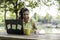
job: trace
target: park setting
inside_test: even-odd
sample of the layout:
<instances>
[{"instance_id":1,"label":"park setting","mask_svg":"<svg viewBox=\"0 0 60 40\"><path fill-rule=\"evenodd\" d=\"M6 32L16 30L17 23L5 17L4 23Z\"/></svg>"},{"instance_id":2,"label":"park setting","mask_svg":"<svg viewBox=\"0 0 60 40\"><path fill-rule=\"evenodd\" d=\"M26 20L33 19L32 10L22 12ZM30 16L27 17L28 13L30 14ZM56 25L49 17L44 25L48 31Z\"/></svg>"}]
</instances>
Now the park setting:
<instances>
[{"instance_id":1,"label":"park setting","mask_svg":"<svg viewBox=\"0 0 60 40\"><path fill-rule=\"evenodd\" d=\"M60 40L59 36L60 38L60 0L0 0L0 37L1 39L0 40ZM33 28L31 26L33 22L36 22L37 28L38 30L37 31L34 29L35 27L31 30L30 28ZM30 19L28 22L26 25L22 23L24 23L24 16L27 20L29 19L27 18L32 19L30 23L29 24ZM27 14L20 14L23 13L30 13L26 15ZM32 31L32 34L29 32ZM28 16L29 14L29 17Z\"/></svg>"}]
</instances>

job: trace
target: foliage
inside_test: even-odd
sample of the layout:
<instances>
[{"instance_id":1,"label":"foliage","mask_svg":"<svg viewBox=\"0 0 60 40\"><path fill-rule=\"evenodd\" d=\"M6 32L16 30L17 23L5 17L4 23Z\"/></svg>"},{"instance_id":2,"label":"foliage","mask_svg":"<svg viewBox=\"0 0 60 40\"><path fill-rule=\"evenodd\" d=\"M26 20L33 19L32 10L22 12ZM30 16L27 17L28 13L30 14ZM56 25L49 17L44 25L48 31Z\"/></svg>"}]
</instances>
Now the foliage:
<instances>
[{"instance_id":1,"label":"foliage","mask_svg":"<svg viewBox=\"0 0 60 40\"><path fill-rule=\"evenodd\" d=\"M9 19L16 19L16 15L13 13L11 13Z\"/></svg>"},{"instance_id":2,"label":"foliage","mask_svg":"<svg viewBox=\"0 0 60 40\"><path fill-rule=\"evenodd\" d=\"M39 6L39 5L42 5L42 2L46 6L50 7L51 6L54 5L54 2L52 2L52 0L47 0L47 1L46 0L37 0L37 1L33 0L32 1L31 0L25 0L25 1L22 1L22 0L0 0L0 9L2 8L4 8L4 10L2 12L4 12L4 10L7 12L7 11L10 11L11 12L10 17L12 17L13 18L14 15L12 13L15 13L17 17L20 10L22 7L26 7L27 6L27 7L31 7L32 9ZM29 2L29 5L27 5L25 4L26 1ZM49 15L46 15L46 18L49 19ZM60 4L60 0L57 0L58 3ZM40 19L40 17L37 17L37 19ZM50 3L50 4L49 3ZM59 9L60 9L60 8ZM1 10L0 10L1 11Z\"/></svg>"},{"instance_id":3,"label":"foliage","mask_svg":"<svg viewBox=\"0 0 60 40\"><path fill-rule=\"evenodd\" d=\"M60 0L57 0L57 1L59 4L60 6Z\"/></svg>"},{"instance_id":4,"label":"foliage","mask_svg":"<svg viewBox=\"0 0 60 40\"><path fill-rule=\"evenodd\" d=\"M47 13L45 17L48 21L51 21L52 17L51 15Z\"/></svg>"},{"instance_id":5,"label":"foliage","mask_svg":"<svg viewBox=\"0 0 60 40\"><path fill-rule=\"evenodd\" d=\"M2 15L0 15L0 23L4 21L4 16Z\"/></svg>"},{"instance_id":6,"label":"foliage","mask_svg":"<svg viewBox=\"0 0 60 40\"><path fill-rule=\"evenodd\" d=\"M57 15L56 19L60 19L60 15Z\"/></svg>"},{"instance_id":7,"label":"foliage","mask_svg":"<svg viewBox=\"0 0 60 40\"><path fill-rule=\"evenodd\" d=\"M33 15L33 18L37 21L41 20L40 19L40 15L36 13Z\"/></svg>"}]
</instances>

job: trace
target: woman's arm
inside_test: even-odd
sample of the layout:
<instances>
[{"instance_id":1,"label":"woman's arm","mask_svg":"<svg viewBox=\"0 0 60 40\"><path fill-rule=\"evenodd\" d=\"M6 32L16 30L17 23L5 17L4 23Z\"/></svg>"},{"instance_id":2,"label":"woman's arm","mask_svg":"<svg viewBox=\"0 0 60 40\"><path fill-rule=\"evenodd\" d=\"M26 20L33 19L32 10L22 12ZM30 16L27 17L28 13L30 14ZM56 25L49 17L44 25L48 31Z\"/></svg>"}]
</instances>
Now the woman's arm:
<instances>
[{"instance_id":1,"label":"woman's arm","mask_svg":"<svg viewBox=\"0 0 60 40\"><path fill-rule=\"evenodd\" d=\"M34 22L33 25L33 29L37 30L38 29L37 26L37 22Z\"/></svg>"}]
</instances>

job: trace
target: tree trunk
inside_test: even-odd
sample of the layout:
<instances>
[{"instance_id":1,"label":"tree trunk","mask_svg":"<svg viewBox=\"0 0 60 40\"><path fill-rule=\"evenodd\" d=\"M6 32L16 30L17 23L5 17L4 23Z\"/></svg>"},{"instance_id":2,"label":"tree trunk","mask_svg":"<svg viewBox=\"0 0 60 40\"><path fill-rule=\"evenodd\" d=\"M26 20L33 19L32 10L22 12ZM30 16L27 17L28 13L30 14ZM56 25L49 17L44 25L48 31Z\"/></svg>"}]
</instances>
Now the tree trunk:
<instances>
[{"instance_id":1,"label":"tree trunk","mask_svg":"<svg viewBox=\"0 0 60 40\"><path fill-rule=\"evenodd\" d=\"M18 15L17 4L18 0L16 2L16 7L15 11L16 15L16 19L18 19Z\"/></svg>"}]
</instances>

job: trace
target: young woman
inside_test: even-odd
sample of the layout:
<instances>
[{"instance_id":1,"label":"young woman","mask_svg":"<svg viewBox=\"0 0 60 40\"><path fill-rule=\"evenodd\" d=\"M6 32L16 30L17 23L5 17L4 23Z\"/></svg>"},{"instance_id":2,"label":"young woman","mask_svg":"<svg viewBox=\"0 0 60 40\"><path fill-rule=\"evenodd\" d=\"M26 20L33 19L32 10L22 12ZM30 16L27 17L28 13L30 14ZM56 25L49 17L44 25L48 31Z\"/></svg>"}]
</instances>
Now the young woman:
<instances>
[{"instance_id":1,"label":"young woman","mask_svg":"<svg viewBox=\"0 0 60 40\"><path fill-rule=\"evenodd\" d=\"M20 19L24 20L23 21L23 28L25 33L25 29L29 29L33 31L30 32L35 32L36 29L37 31L37 26L36 21L30 18L29 17L29 10L26 8L22 8L20 11Z\"/></svg>"}]
</instances>

